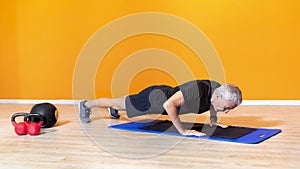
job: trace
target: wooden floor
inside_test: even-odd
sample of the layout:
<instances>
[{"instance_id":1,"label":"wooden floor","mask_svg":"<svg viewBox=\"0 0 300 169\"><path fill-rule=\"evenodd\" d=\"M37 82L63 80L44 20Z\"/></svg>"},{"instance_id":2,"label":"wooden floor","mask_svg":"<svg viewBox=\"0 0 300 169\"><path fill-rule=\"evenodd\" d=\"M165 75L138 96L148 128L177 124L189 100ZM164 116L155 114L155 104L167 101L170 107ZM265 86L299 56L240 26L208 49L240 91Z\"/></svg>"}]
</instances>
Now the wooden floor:
<instances>
[{"instance_id":1,"label":"wooden floor","mask_svg":"<svg viewBox=\"0 0 300 169\"><path fill-rule=\"evenodd\" d=\"M75 105L56 105L59 110L59 119L57 123L54 127L47 129L43 129L41 135L35 136L17 136L14 132L10 120L12 114L23 111L28 112L33 105L0 104L0 169L108 169L120 169L169 168L179 169L218 168L232 169L235 168L274 168L283 169L300 167L300 106L242 106L226 115L222 116L221 120L224 124L254 127L277 128L282 129L281 133L259 144L244 144L210 140L185 138L174 136L150 134L110 129L106 127L113 124L123 123L129 121L123 111L121 120L113 120L108 118L106 110L96 109L92 115L92 123L88 124L82 124L79 122L77 109ZM183 121L194 121L196 115L185 115L181 117ZM206 113L203 115L199 115L196 119L199 122L203 122L208 118ZM145 116L130 120L135 120L143 118L159 118L163 119L166 117L149 116Z\"/></svg>"}]
</instances>

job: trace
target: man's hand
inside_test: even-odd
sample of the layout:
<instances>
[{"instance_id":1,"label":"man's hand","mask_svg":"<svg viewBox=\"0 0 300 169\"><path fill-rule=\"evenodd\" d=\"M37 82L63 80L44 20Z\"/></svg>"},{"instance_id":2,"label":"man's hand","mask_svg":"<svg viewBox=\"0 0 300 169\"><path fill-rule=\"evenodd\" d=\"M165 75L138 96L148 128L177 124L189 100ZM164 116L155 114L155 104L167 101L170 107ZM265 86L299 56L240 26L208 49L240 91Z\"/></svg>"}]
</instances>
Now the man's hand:
<instances>
[{"instance_id":1,"label":"man's hand","mask_svg":"<svg viewBox=\"0 0 300 169\"><path fill-rule=\"evenodd\" d=\"M188 136L190 135L199 136L204 136L207 134L194 130L185 130L180 133L180 134Z\"/></svg>"},{"instance_id":2,"label":"man's hand","mask_svg":"<svg viewBox=\"0 0 300 169\"><path fill-rule=\"evenodd\" d=\"M210 125L211 126L215 125L220 127L223 128L227 128L229 126L222 124L221 124L217 122L211 122Z\"/></svg>"}]
</instances>

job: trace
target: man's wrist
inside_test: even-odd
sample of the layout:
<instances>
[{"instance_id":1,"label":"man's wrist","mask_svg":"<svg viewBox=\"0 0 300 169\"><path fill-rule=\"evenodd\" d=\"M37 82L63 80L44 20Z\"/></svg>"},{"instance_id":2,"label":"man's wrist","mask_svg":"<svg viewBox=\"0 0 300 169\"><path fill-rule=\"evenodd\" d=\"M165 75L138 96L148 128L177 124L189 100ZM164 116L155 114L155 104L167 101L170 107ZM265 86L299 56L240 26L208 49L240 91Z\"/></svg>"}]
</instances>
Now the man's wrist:
<instances>
[{"instance_id":1,"label":"man's wrist","mask_svg":"<svg viewBox=\"0 0 300 169\"><path fill-rule=\"evenodd\" d=\"M218 119L216 115L211 115L210 117L210 121L213 122L217 122L217 118Z\"/></svg>"}]
</instances>

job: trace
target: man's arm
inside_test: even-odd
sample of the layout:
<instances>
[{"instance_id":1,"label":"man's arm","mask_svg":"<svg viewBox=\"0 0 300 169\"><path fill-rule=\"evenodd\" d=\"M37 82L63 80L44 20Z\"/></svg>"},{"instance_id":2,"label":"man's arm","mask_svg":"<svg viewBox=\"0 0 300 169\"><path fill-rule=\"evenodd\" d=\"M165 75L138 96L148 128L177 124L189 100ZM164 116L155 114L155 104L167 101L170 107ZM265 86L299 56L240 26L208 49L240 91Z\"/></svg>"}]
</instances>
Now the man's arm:
<instances>
[{"instance_id":1,"label":"man's arm","mask_svg":"<svg viewBox=\"0 0 300 169\"><path fill-rule=\"evenodd\" d=\"M213 108L212 106L210 109L210 125L213 126L211 125L216 125L222 127L222 128L226 128L229 126L221 124L217 122L218 119L217 114L217 113Z\"/></svg>"},{"instance_id":2,"label":"man's arm","mask_svg":"<svg viewBox=\"0 0 300 169\"><path fill-rule=\"evenodd\" d=\"M197 131L195 130L189 130L185 129L179 117L179 113L177 108L183 105L184 101L183 95L181 91L178 91L166 101L163 105L164 108L168 114L169 117L172 122L178 131L180 133L184 135L190 135L203 136L206 134Z\"/></svg>"}]
</instances>

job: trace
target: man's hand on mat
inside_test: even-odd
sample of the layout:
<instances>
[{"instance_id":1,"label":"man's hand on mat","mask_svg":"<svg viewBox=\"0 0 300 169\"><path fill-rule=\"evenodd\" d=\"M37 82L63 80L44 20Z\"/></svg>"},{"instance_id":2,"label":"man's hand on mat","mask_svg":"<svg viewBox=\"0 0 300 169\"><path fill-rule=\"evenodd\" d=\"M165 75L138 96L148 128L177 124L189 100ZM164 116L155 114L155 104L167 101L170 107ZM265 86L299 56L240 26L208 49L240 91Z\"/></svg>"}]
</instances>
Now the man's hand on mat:
<instances>
[{"instance_id":1,"label":"man's hand on mat","mask_svg":"<svg viewBox=\"0 0 300 169\"><path fill-rule=\"evenodd\" d=\"M182 135L187 135L185 136L191 135L200 136L204 136L207 134L203 133L199 132L200 131L192 130L183 130L185 131L181 132Z\"/></svg>"},{"instance_id":2,"label":"man's hand on mat","mask_svg":"<svg viewBox=\"0 0 300 169\"><path fill-rule=\"evenodd\" d=\"M227 128L229 126L222 124L221 124L217 122L211 122L210 125L211 126L215 125L220 127L223 128Z\"/></svg>"}]
</instances>

